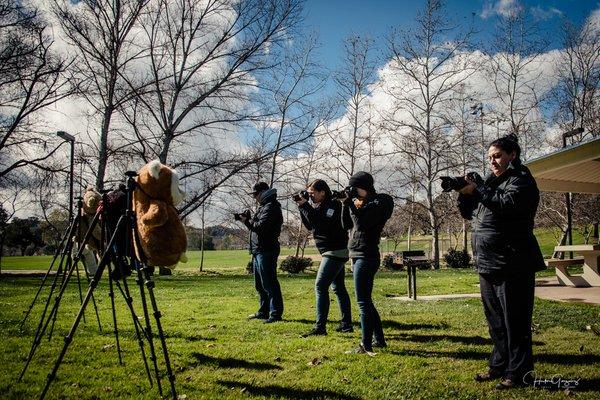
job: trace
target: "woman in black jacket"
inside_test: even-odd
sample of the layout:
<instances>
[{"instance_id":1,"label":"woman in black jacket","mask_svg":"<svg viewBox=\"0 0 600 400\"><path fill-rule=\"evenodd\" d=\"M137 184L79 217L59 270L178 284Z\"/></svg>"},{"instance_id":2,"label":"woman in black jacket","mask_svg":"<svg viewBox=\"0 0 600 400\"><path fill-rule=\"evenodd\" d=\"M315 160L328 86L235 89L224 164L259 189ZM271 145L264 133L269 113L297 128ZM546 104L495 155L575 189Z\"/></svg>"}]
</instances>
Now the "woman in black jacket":
<instances>
[{"instance_id":1,"label":"woman in black jacket","mask_svg":"<svg viewBox=\"0 0 600 400\"><path fill-rule=\"evenodd\" d=\"M316 305L316 323L313 329L301 336L305 337L313 335L326 335L326 325L329 309L329 287L331 286L337 297L341 315L341 321L336 331L341 332L353 332L352 324L350 299L344 282L345 276L344 266L348 258L348 251L347 247L348 237L347 231L342 228L341 219L341 204L333 200L331 190L325 181L318 179L308 185L307 190L313 205L303 198L297 200L302 222L306 228L312 231L316 245L322 257L315 283Z\"/></svg>"},{"instance_id":2,"label":"woman in black jacket","mask_svg":"<svg viewBox=\"0 0 600 400\"><path fill-rule=\"evenodd\" d=\"M519 147L516 136L511 134L491 142L488 153L492 172L480 186L472 181L459 192L459 207L463 216L472 220L472 247L477 270L479 274L481 296L491 338L494 344L487 371L476 375L475 380L479 382L502 378L495 388L505 389L524 384L533 369L531 326L534 298L535 272L545 268L541 251L533 233L534 219L539 201L539 193L535 180L527 168L521 164Z\"/></svg>"},{"instance_id":3,"label":"woman in black jacket","mask_svg":"<svg viewBox=\"0 0 600 400\"><path fill-rule=\"evenodd\" d=\"M347 353L365 353L374 356L373 347L385 347L386 345L380 317L372 300L372 293L375 275L380 265L380 258L379 245L381 233L386 222L391 216L393 209L393 199L387 194L376 193L373 178L368 172L358 172L349 179L349 185L355 193L351 193L343 200L342 223L344 229L352 229L348 247L350 256L353 261L353 273L356 296L361 315L361 332L362 340L359 347Z\"/></svg>"}]
</instances>

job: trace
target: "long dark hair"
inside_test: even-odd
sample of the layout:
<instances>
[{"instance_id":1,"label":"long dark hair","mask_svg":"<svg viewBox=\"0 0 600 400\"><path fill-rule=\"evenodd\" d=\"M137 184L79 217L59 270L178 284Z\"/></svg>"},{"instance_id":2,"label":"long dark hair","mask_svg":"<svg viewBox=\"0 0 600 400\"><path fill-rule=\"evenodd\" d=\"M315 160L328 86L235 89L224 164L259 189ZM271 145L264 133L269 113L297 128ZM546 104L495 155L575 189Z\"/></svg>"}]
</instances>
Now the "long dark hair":
<instances>
[{"instance_id":1,"label":"long dark hair","mask_svg":"<svg viewBox=\"0 0 600 400\"><path fill-rule=\"evenodd\" d=\"M320 179L316 179L306 186L308 188L312 187L315 191L324 191L327 199L331 198L332 194L331 190L327 183L324 180Z\"/></svg>"},{"instance_id":2,"label":"long dark hair","mask_svg":"<svg viewBox=\"0 0 600 400\"><path fill-rule=\"evenodd\" d=\"M495 140L490 143L489 147L495 147L500 149L509 154L515 152L516 154L515 161L520 162L521 149L518 143L518 137L513 133L504 136L499 138Z\"/></svg>"}]
</instances>

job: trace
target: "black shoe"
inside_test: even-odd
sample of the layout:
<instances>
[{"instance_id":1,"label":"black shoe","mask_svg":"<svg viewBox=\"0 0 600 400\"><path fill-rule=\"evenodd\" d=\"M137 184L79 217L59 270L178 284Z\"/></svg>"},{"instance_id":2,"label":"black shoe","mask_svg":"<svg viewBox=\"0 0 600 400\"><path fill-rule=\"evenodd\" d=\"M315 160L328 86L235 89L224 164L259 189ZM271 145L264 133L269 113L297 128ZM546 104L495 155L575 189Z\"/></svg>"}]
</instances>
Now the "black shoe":
<instances>
[{"instance_id":1,"label":"black shoe","mask_svg":"<svg viewBox=\"0 0 600 400\"><path fill-rule=\"evenodd\" d=\"M335 330L336 332L345 333L350 333L354 331L352 324L340 324Z\"/></svg>"},{"instance_id":2,"label":"black shoe","mask_svg":"<svg viewBox=\"0 0 600 400\"><path fill-rule=\"evenodd\" d=\"M356 348L345 352L345 354L365 354L371 357L375 357L376 355L376 353L371 350L368 350L361 344Z\"/></svg>"},{"instance_id":3,"label":"black shoe","mask_svg":"<svg viewBox=\"0 0 600 400\"><path fill-rule=\"evenodd\" d=\"M507 378L505 378L500 381L495 387L496 390L504 390L511 389L518 386L516 382L511 379Z\"/></svg>"},{"instance_id":4,"label":"black shoe","mask_svg":"<svg viewBox=\"0 0 600 400\"><path fill-rule=\"evenodd\" d=\"M268 319L268 316L262 314L256 313L248 316L248 320L257 319Z\"/></svg>"},{"instance_id":5,"label":"black shoe","mask_svg":"<svg viewBox=\"0 0 600 400\"><path fill-rule=\"evenodd\" d=\"M322 336L327 335L327 333L325 329L319 328L314 328L309 331L305 333L300 335L301 337L305 338L311 336Z\"/></svg>"},{"instance_id":6,"label":"black shoe","mask_svg":"<svg viewBox=\"0 0 600 400\"><path fill-rule=\"evenodd\" d=\"M497 379L501 377L503 375L500 373L490 370L486 371L488 372L478 373L475 375L474 380L478 382L484 382Z\"/></svg>"},{"instance_id":7,"label":"black shoe","mask_svg":"<svg viewBox=\"0 0 600 400\"><path fill-rule=\"evenodd\" d=\"M266 324L268 324L277 322L282 321L282 318L280 317L270 317L263 322Z\"/></svg>"}]
</instances>

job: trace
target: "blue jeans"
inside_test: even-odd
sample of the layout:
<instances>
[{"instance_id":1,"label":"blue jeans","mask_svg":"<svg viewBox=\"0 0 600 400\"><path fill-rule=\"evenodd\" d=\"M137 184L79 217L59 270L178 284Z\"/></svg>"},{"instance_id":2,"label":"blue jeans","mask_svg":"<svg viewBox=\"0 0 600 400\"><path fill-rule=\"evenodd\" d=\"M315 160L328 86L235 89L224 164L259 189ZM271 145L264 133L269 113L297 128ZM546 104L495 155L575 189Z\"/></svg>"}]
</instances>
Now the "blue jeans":
<instances>
[{"instance_id":1,"label":"blue jeans","mask_svg":"<svg viewBox=\"0 0 600 400\"><path fill-rule=\"evenodd\" d=\"M360 311L362 343L366 350L372 351L372 347L373 335L378 342L383 343L385 342L380 316L373 303L372 298L372 293L375 275L379 267L380 262L379 258L355 258L353 261L353 273L355 289L358 306Z\"/></svg>"},{"instance_id":2,"label":"blue jeans","mask_svg":"<svg viewBox=\"0 0 600 400\"><path fill-rule=\"evenodd\" d=\"M328 317L330 303L329 294L329 286L331 286L337 297L341 315L341 323L350 325L352 321L351 318L351 310L350 299L344 282L345 276L345 271L344 269L345 261L328 257L323 257L317 275L315 283L316 305L316 329L325 330Z\"/></svg>"},{"instance_id":3,"label":"blue jeans","mask_svg":"<svg viewBox=\"0 0 600 400\"><path fill-rule=\"evenodd\" d=\"M259 308L257 314L266 317L278 319L282 317L283 309L283 302L281 290L277 277L277 259L280 251L266 251L254 255L253 260L253 264L255 287L259 295Z\"/></svg>"}]
</instances>

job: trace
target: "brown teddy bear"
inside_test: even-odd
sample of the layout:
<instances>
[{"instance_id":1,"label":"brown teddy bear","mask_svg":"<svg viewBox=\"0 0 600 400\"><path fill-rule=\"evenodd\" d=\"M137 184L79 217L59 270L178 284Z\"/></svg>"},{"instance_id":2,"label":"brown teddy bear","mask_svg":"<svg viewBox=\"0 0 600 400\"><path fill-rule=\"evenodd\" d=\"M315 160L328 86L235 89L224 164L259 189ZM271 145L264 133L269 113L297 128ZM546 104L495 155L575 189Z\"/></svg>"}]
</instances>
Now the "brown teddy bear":
<instances>
[{"instance_id":1,"label":"brown teddy bear","mask_svg":"<svg viewBox=\"0 0 600 400\"><path fill-rule=\"evenodd\" d=\"M159 160L154 160L142 167L138 172L137 183L133 196L133 206L136 214L137 228L141 244L141 250L136 246L137 256L151 266L167 267L172 268L179 262L186 262L187 239L184 227L180 219L175 206L182 201L184 195L179 189L179 178L177 172L165 165L161 164Z\"/></svg>"},{"instance_id":2,"label":"brown teddy bear","mask_svg":"<svg viewBox=\"0 0 600 400\"><path fill-rule=\"evenodd\" d=\"M91 224L93 218L97 210L102 199L101 195L92 186L88 186L83 196L80 220L80 224L74 237L74 241L81 244ZM91 235L88 239L86 245L81 254L81 260L90 276L96 273L97 267L97 262L95 253L99 253L101 248L101 225L97 223ZM77 252L77 248L73 248L73 254Z\"/></svg>"}]
</instances>

